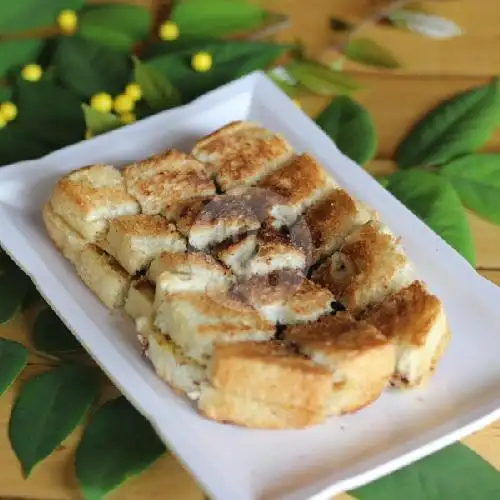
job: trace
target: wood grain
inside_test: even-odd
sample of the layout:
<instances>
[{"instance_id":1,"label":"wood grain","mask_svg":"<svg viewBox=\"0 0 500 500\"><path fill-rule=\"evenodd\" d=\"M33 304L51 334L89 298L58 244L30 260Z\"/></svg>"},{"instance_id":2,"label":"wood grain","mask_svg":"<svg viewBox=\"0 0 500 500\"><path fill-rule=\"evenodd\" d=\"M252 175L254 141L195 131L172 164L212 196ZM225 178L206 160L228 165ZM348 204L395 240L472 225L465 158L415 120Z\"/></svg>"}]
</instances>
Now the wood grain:
<instances>
[{"instance_id":1,"label":"wood grain","mask_svg":"<svg viewBox=\"0 0 500 500\"><path fill-rule=\"evenodd\" d=\"M500 69L500 2L493 0L459 0L461 1L424 2L425 8L454 19L466 32L463 37L444 42L436 42L411 34L380 27L370 27L362 34L371 37L391 48L404 63L402 71L386 72L350 65L355 75L367 88L356 97L373 113L379 134L379 158L366 167L373 174L389 173L396 168L391 158L399 141L420 116L443 99L457 92L485 82ZM8 421L13 401L22 381L48 368L54 362L33 352L29 357L30 364L21 377L0 400L0 498L4 500L18 498L48 500L65 500L81 498L73 470L73 455L82 431L81 426L47 459L37 466L28 481L23 479L15 456L10 448L8 437ZM272 10L289 14L294 22L292 28L279 36L283 40L302 40L310 55L323 59L333 57L326 49L336 41L327 25L331 15L359 20L387 1L383 0L316 0L312 2L297 0L268 0L264 3ZM118 500L203 500L202 492L190 476L171 455L166 454L145 473L127 483L109 498ZM472 230L477 247L478 265L487 278L500 285L500 228L469 213ZM500 423L496 423L463 441L500 470ZM33 312L17 317L7 325L0 326L0 336L29 343L33 316ZM302 103L305 110L314 116L326 105L327 99L308 97ZM500 131L492 139L485 149L500 152ZM104 392L106 398L116 394L116 389L108 382ZM153 0L132 0L153 7L157 2ZM347 500L349 495L340 495L336 500Z\"/></svg>"}]
</instances>

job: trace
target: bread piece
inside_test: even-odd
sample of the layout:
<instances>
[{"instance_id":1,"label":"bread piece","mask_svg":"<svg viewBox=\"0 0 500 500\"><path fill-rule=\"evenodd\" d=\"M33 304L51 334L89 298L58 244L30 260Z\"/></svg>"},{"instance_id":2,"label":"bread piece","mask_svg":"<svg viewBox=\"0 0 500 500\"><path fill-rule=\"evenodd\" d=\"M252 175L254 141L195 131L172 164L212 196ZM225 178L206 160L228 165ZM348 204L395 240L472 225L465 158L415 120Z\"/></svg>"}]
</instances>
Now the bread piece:
<instances>
[{"instance_id":1,"label":"bread piece","mask_svg":"<svg viewBox=\"0 0 500 500\"><path fill-rule=\"evenodd\" d=\"M142 317L147 318L151 317L153 312L153 308L155 293L155 288L146 278L140 278L132 281L124 307L125 312L132 318L135 320Z\"/></svg>"},{"instance_id":2,"label":"bread piece","mask_svg":"<svg viewBox=\"0 0 500 500\"><path fill-rule=\"evenodd\" d=\"M275 323L283 324L294 324L309 321L314 321L322 315L330 313L332 309L331 305L334 300L333 294L328 290L317 285L309 280L300 272L288 271L275 272L265 276L255 276L239 283L233 288L233 293L257 309L264 318Z\"/></svg>"},{"instance_id":3,"label":"bread piece","mask_svg":"<svg viewBox=\"0 0 500 500\"><path fill-rule=\"evenodd\" d=\"M230 272L226 269L211 256L207 254L199 252L175 253L164 252L152 262L147 274L148 278L155 283L159 291L171 293L192 291L193 292L210 292L221 289L227 289L232 282L232 277Z\"/></svg>"},{"instance_id":4,"label":"bread piece","mask_svg":"<svg viewBox=\"0 0 500 500\"><path fill-rule=\"evenodd\" d=\"M209 381L216 389L243 397L281 406L306 409L312 412L324 413L326 401L331 391L331 374L328 369L318 366L303 356L297 354L291 348L277 342L241 342L229 344L216 344L208 372Z\"/></svg>"},{"instance_id":5,"label":"bread piece","mask_svg":"<svg viewBox=\"0 0 500 500\"><path fill-rule=\"evenodd\" d=\"M101 249L89 243L83 250L76 264L76 271L82 280L99 298L110 309L118 308L123 306L129 289L131 278L125 270L110 256Z\"/></svg>"},{"instance_id":6,"label":"bread piece","mask_svg":"<svg viewBox=\"0 0 500 500\"><path fill-rule=\"evenodd\" d=\"M397 239L381 224L377 222L370 222L358 228L347 237L342 247L313 272L312 279L318 283L329 288L339 301L347 307L353 314L357 314L370 305L381 302L389 293L397 291L411 283L414 278L414 273L411 265Z\"/></svg>"},{"instance_id":7,"label":"bread piece","mask_svg":"<svg viewBox=\"0 0 500 500\"><path fill-rule=\"evenodd\" d=\"M306 153L298 156L290 162L266 176L259 182L258 187L279 196L282 199L271 207L271 215L275 220L276 225L292 225L299 215L310 206L322 198L338 184L311 155Z\"/></svg>"},{"instance_id":8,"label":"bread piece","mask_svg":"<svg viewBox=\"0 0 500 500\"><path fill-rule=\"evenodd\" d=\"M273 170L288 160L293 152L292 148L280 134L275 134L255 124L240 121L231 123L200 140L192 150L192 155L201 161L207 163L212 170L220 187L224 190L240 185L252 185L268 172Z\"/></svg>"},{"instance_id":9,"label":"bread piece","mask_svg":"<svg viewBox=\"0 0 500 500\"><path fill-rule=\"evenodd\" d=\"M157 296L158 306L155 321L155 325L161 332L169 334L174 342L180 346L186 355L205 365L208 361L212 353L214 343L227 343L247 340L262 341L268 340L274 336L275 329L273 324L264 320L256 310L224 293L216 294L186 292L182 293L165 294L163 298Z\"/></svg>"},{"instance_id":10,"label":"bread piece","mask_svg":"<svg viewBox=\"0 0 500 500\"><path fill-rule=\"evenodd\" d=\"M147 341L147 345L145 354L152 364L158 376L167 382L172 388L178 392L186 394L193 399L199 397L200 387L206 380L206 371L201 365L192 359L185 356L182 351L168 336L164 335L157 331L152 330L147 332L145 337Z\"/></svg>"},{"instance_id":11,"label":"bread piece","mask_svg":"<svg viewBox=\"0 0 500 500\"><path fill-rule=\"evenodd\" d=\"M124 176L128 192L137 199L140 204L143 213L153 215L162 213L170 219L179 203L191 198L198 196L215 194L216 190L215 185L204 164L199 162L194 158L176 150L169 150L152 157L132 164L124 169Z\"/></svg>"},{"instance_id":12,"label":"bread piece","mask_svg":"<svg viewBox=\"0 0 500 500\"><path fill-rule=\"evenodd\" d=\"M98 244L114 257L132 275L146 268L154 258L164 251L175 252L184 252L186 248L186 241L177 231L174 225L168 222L161 216L139 214L128 216L121 216L110 221L107 233L103 241Z\"/></svg>"},{"instance_id":13,"label":"bread piece","mask_svg":"<svg viewBox=\"0 0 500 500\"><path fill-rule=\"evenodd\" d=\"M232 393L224 392L209 386L202 390L198 403L198 407L201 413L213 420L224 423L230 423L251 428L272 429L296 429L309 427L323 422L325 418L324 413L312 412L306 409L281 406L239 396Z\"/></svg>"},{"instance_id":14,"label":"bread piece","mask_svg":"<svg viewBox=\"0 0 500 500\"><path fill-rule=\"evenodd\" d=\"M257 247L257 234L247 234L235 240L230 240L221 244L214 248L213 252L215 256L229 268L237 276L245 275L247 272L247 265L251 258L255 255Z\"/></svg>"},{"instance_id":15,"label":"bread piece","mask_svg":"<svg viewBox=\"0 0 500 500\"><path fill-rule=\"evenodd\" d=\"M313 263L337 250L341 245L345 237L357 227L377 218L377 214L353 198L345 191L341 189L336 189L329 193L326 197L310 207L304 214L304 220L310 232L312 243L312 263Z\"/></svg>"},{"instance_id":16,"label":"bread piece","mask_svg":"<svg viewBox=\"0 0 500 500\"><path fill-rule=\"evenodd\" d=\"M82 236L73 229L58 215L54 212L49 202L46 202L42 210L42 215L45 226L48 233L55 245L67 259L73 263L77 261L86 243Z\"/></svg>"},{"instance_id":17,"label":"bread piece","mask_svg":"<svg viewBox=\"0 0 500 500\"><path fill-rule=\"evenodd\" d=\"M409 286L387 297L382 303L375 306L364 315L365 320L375 326L395 344L397 357L392 384L403 387L413 387L425 384L433 372L449 340L450 336L443 307L438 298L428 292L422 282L416 281Z\"/></svg>"},{"instance_id":18,"label":"bread piece","mask_svg":"<svg viewBox=\"0 0 500 500\"><path fill-rule=\"evenodd\" d=\"M53 210L88 241L93 242L106 231L109 219L122 215L136 214L140 210L137 202L126 193L124 181L121 172L111 165L98 164L71 171L60 179L54 188L50 202Z\"/></svg>"},{"instance_id":19,"label":"bread piece","mask_svg":"<svg viewBox=\"0 0 500 500\"><path fill-rule=\"evenodd\" d=\"M335 415L355 412L377 399L388 384L393 372L395 360L395 348L382 333L373 326L363 321L357 321L346 312L340 312L335 315L324 316L315 322L287 327L284 333L285 340L296 345L301 352L307 355L317 364L328 368L332 373L332 390L328 405L328 414Z\"/></svg>"},{"instance_id":20,"label":"bread piece","mask_svg":"<svg viewBox=\"0 0 500 500\"><path fill-rule=\"evenodd\" d=\"M175 217L177 227L188 239L190 245L198 250L203 250L249 231L254 231L260 227L260 220L252 205L240 196L226 195L219 195L210 199L202 198L195 199L180 206Z\"/></svg>"}]
</instances>

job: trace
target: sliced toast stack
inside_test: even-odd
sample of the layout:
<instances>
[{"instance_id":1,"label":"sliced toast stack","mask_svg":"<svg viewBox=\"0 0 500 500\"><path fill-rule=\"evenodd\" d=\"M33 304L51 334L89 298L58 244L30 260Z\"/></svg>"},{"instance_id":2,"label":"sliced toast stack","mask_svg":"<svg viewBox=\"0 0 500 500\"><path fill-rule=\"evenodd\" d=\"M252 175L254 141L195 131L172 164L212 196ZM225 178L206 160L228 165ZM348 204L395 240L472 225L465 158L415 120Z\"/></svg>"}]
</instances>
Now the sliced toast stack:
<instances>
[{"instance_id":1,"label":"sliced toast stack","mask_svg":"<svg viewBox=\"0 0 500 500\"><path fill-rule=\"evenodd\" d=\"M162 379L178 392L190 398L202 414L214 420L259 428L300 428L323 422L326 417L354 412L375 401L388 386L417 387L430 377L450 338L441 302L417 279L398 239L379 221L376 213L348 194L310 154L297 154L283 137L251 122L233 122L201 139L189 154L170 150L120 169L102 163L75 170L60 178L43 209L43 219L52 241L71 263L82 280L110 310L121 309L135 321L142 350Z\"/></svg>"}]
</instances>

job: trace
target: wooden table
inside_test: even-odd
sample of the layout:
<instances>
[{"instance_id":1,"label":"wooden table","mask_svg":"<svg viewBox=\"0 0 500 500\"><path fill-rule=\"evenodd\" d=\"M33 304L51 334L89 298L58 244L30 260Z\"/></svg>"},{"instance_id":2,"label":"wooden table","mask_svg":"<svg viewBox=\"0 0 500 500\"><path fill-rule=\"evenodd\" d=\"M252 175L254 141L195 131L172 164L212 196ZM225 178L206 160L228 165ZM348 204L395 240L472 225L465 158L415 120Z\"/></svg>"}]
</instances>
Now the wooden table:
<instances>
[{"instance_id":1,"label":"wooden table","mask_svg":"<svg viewBox=\"0 0 500 500\"><path fill-rule=\"evenodd\" d=\"M403 70L391 73L352 66L357 76L368 89L359 95L359 99L373 114L379 131L380 145L378 159L368 166L369 170L380 172L391 171L394 167L390 159L396 145L413 121L430 107L453 93L484 82L493 74L500 72L500 3L496 0L467 0L455 1L448 0L438 7L429 1L429 8L453 18L463 27L466 33L463 37L441 42L425 39L412 34L383 27L369 28L363 35L370 36L392 49L405 66ZM72 457L82 429L75 431L58 450L36 468L29 480L24 480L8 441L7 429L11 406L20 383L16 383L0 401L0 499L31 498L48 500L80 498L72 466ZM324 50L332 43L332 35L327 27L330 15L360 18L368 14L380 0L268 0L267 4L276 11L289 13L293 20L293 27L279 37L287 40L299 38L303 40L311 56L330 57ZM110 497L126 500L201 500L204 496L189 475L172 456L166 455L141 476L133 479ZM477 250L479 272L500 285L500 228L470 214ZM500 469L500 422L464 440L468 445ZM25 315L0 328L0 336L26 341L32 320L31 315ZM47 360L31 355L29 366L21 377L25 379L48 367ZM304 109L314 115L325 105L326 100L310 96L303 101ZM487 147L488 151L500 151L500 130Z\"/></svg>"}]
</instances>

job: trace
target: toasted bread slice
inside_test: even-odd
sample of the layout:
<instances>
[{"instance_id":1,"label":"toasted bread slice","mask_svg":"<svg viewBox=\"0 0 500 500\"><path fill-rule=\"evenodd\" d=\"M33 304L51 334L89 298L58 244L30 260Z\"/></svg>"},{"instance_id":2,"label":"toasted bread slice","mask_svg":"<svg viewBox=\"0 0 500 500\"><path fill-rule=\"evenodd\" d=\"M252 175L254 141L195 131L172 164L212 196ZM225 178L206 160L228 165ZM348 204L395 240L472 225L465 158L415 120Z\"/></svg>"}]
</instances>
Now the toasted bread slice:
<instances>
[{"instance_id":1,"label":"toasted bread slice","mask_svg":"<svg viewBox=\"0 0 500 500\"><path fill-rule=\"evenodd\" d=\"M268 172L274 170L289 159L293 153L292 147L288 143L280 134L275 134L255 124L240 121L232 123L216 131L199 141L192 150L192 155L201 161L207 163L214 173L219 185L224 191L235 186L253 184Z\"/></svg>"},{"instance_id":2,"label":"toasted bread slice","mask_svg":"<svg viewBox=\"0 0 500 500\"><path fill-rule=\"evenodd\" d=\"M247 305L224 293L200 293L187 292L181 293L165 294L163 298L157 296L158 307L155 320L155 326L163 333L168 333L174 342L180 346L186 355L203 364L207 364L210 357L215 343L222 343L235 342L246 340L263 341L271 339L275 332L274 325L261 317L256 310Z\"/></svg>"},{"instance_id":3,"label":"toasted bread slice","mask_svg":"<svg viewBox=\"0 0 500 500\"><path fill-rule=\"evenodd\" d=\"M177 231L174 225L162 217L157 215L139 214L135 215L118 217L110 221L109 228L103 241L97 244L109 253L132 275L146 268L154 258L164 251L175 252L184 252L186 248L186 241Z\"/></svg>"},{"instance_id":4,"label":"toasted bread slice","mask_svg":"<svg viewBox=\"0 0 500 500\"><path fill-rule=\"evenodd\" d=\"M328 414L335 415L355 412L376 400L387 386L394 370L395 356L395 348L383 334L373 326L363 321L357 321L346 312L340 312L335 315L324 316L311 323L287 327L284 333L285 340L296 345L301 352L309 356L313 362L328 368L332 373L332 390L328 405Z\"/></svg>"},{"instance_id":5,"label":"toasted bread slice","mask_svg":"<svg viewBox=\"0 0 500 500\"><path fill-rule=\"evenodd\" d=\"M146 340L145 356L151 361L158 376L164 380L175 390L180 393L184 393L190 398L195 399L199 397L200 388L206 381L206 369L192 359L185 356L180 348L167 336L153 329L146 331L141 331Z\"/></svg>"},{"instance_id":6,"label":"toasted bread slice","mask_svg":"<svg viewBox=\"0 0 500 500\"><path fill-rule=\"evenodd\" d=\"M122 215L136 214L139 210L138 203L125 191L125 184L121 172L111 165L98 164L72 171L60 179L54 188L50 202L53 210L88 241L93 242L106 231L109 219Z\"/></svg>"},{"instance_id":7,"label":"toasted bread slice","mask_svg":"<svg viewBox=\"0 0 500 500\"><path fill-rule=\"evenodd\" d=\"M341 189L335 189L330 193L317 203L311 206L304 214L304 220L310 232L312 241L312 261L313 263L337 250L341 245L345 237L357 227L377 218L375 211L369 209L363 204L354 199L345 191Z\"/></svg>"},{"instance_id":8,"label":"toasted bread slice","mask_svg":"<svg viewBox=\"0 0 500 500\"><path fill-rule=\"evenodd\" d=\"M175 253L164 252L152 262L147 274L148 278L156 284L158 291L171 293L184 292L211 292L221 289L227 289L232 282L232 275L226 268L214 259L211 255L199 252Z\"/></svg>"},{"instance_id":9,"label":"toasted bread slice","mask_svg":"<svg viewBox=\"0 0 500 500\"><path fill-rule=\"evenodd\" d=\"M142 213L152 215L163 213L168 219L172 217L179 203L197 196L213 195L216 191L215 185L203 163L199 162L194 158L176 150L170 150L165 152L135 163L124 169L124 176L128 192L140 203Z\"/></svg>"},{"instance_id":10,"label":"toasted bread slice","mask_svg":"<svg viewBox=\"0 0 500 500\"><path fill-rule=\"evenodd\" d=\"M309 321L314 321L322 315L330 313L332 309L333 295L329 290L318 285L307 279L302 273L293 271L282 271L263 276L254 276L237 284L233 289L233 293L242 300L247 302L257 309L261 315L269 321L281 324L294 324Z\"/></svg>"},{"instance_id":11,"label":"toasted bread slice","mask_svg":"<svg viewBox=\"0 0 500 500\"><path fill-rule=\"evenodd\" d=\"M237 239L224 242L213 249L213 254L230 269L235 275L240 276L247 274L247 265L251 258L255 255L257 248L257 235L255 234L246 234Z\"/></svg>"},{"instance_id":12,"label":"toasted bread slice","mask_svg":"<svg viewBox=\"0 0 500 500\"><path fill-rule=\"evenodd\" d=\"M434 370L448 342L450 336L443 307L438 298L428 292L422 282L416 281L409 286L389 296L381 303L375 306L364 315L365 320L375 326L396 345L397 360L392 380L393 385L404 387L413 387L425 384Z\"/></svg>"},{"instance_id":13,"label":"toasted bread slice","mask_svg":"<svg viewBox=\"0 0 500 500\"><path fill-rule=\"evenodd\" d=\"M388 294L397 291L411 283L414 278L413 269L397 239L380 223L372 221L358 228L347 237L342 247L313 272L312 279L318 283L329 288L339 301L347 307L353 314L357 314L370 305L381 302Z\"/></svg>"},{"instance_id":14,"label":"toasted bread slice","mask_svg":"<svg viewBox=\"0 0 500 500\"><path fill-rule=\"evenodd\" d=\"M324 412L312 412L303 408L288 407L272 404L223 391L207 386L201 392L198 404L199 411L208 418L223 423L229 423L251 428L270 429L297 429L309 427L323 422L325 418Z\"/></svg>"},{"instance_id":15,"label":"toasted bread slice","mask_svg":"<svg viewBox=\"0 0 500 500\"><path fill-rule=\"evenodd\" d=\"M68 260L74 263L78 260L83 249L86 244L84 238L71 227L58 215L53 210L49 201L43 206L42 215L45 226L48 233L55 245Z\"/></svg>"},{"instance_id":16,"label":"toasted bread slice","mask_svg":"<svg viewBox=\"0 0 500 500\"><path fill-rule=\"evenodd\" d=\"M209 368L209 380L216 389L235 394L239 396L282 406L307 409L312 412L324 413L326 401L331 391L331 374L329 370L319 366L295 352L291 348L277 342L243 342L237 343L215 345L213 356Z\"/></svg>"},{"instance_id":17,"label":"toasted bread slice","mask_svg":"<svg viewBox=\"0 0 500 500\"><path fill-rule=\"evenodd\" d=\"M108 308L113 309L124 306L131 280L130 275L117 263L115 259L93 244L88 244L83 250L75 266L78 274L82 280L97 296Z\"/></svg>"},{"instance_id":18,"label":"toasted bread slice","mask_svg":"<svg viewBox=\"0 0 500 500\"><path fill-rule=\"evenodd\" d=\"M298 156L293 160L265 177L259 182L258 187L279 196L281 200L273 204L270 215L275 219L275 225L292 225L299 215L310 206L325 196L329 191L338 186L336 182L311 155L306 153Z\"/></svg>"},{"instance_id":19,"label":"toasted bread slice","mask_svg":"<svg viewBox=\"0 0 500 500\"><path fill-rule=\"evenodd\" d=\"M153 309L155 293L155 288L146 278L138 278L140 279L133 280L130 287L124 307L125 312L132 318L135 320L139 318L149 318L153 313Z\"/></svg>"},{"instance_id":20,"label":"toasted bread slice","mask_svg":"<svg viewBox=\"0 0 500 500\"><path fill-rule=\"evenodd\" d=\"M198 198L184 204L179 208L175 218L178 228L188 239L190 245L198 250L203 250L216 245L230 238L236 237L249 231L254 231L260 227L260 221L258 216L250 203L240 196L226 195L219 195L210 199Z\"/></svg>"}]
</instances>

